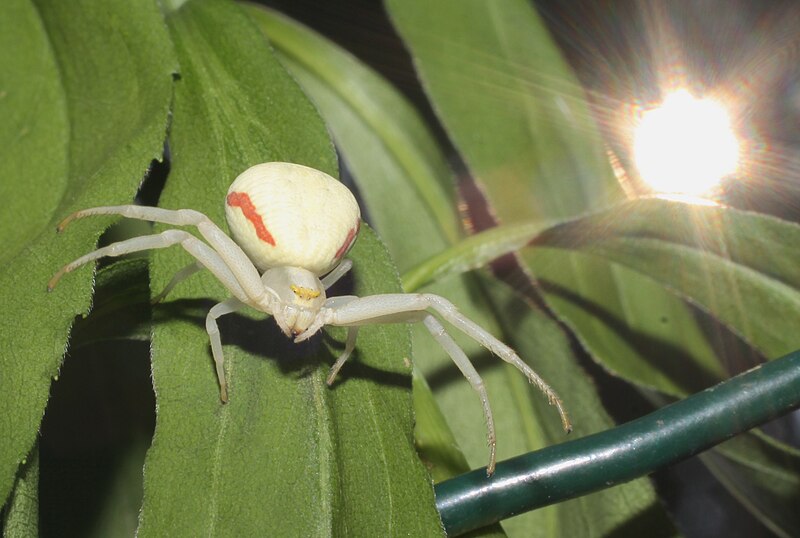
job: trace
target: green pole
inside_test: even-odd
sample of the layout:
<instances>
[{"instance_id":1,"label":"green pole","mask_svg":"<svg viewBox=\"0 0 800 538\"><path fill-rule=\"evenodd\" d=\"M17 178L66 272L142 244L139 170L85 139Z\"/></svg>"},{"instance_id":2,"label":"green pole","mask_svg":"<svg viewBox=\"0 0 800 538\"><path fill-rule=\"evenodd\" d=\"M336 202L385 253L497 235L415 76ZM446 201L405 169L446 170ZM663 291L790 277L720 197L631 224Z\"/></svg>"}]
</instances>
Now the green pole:
<instances>
[{"instance_id":1,"label":"green pole","mask_svg":"<svg viewBox=\"0 0 800 538\"><path fill-rule=\"evenodd\" d=\"M499 463L493 477L487 478L485 469L476 470L435 485L436 501L448 536L456 536L515 515L629 481L687 458L778 416L800 407L800 349L784 357L764 364L701 392L616 428L530 453Z\"/></svg>"}]
</instances>

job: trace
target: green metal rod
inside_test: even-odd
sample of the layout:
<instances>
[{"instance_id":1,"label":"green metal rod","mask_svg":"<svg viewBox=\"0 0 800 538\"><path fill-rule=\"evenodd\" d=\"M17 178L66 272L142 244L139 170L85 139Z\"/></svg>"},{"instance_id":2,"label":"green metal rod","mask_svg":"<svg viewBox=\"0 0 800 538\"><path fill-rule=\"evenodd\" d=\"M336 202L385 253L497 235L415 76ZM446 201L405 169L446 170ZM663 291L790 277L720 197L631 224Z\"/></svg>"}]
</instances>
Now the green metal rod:
<instances>
[{"instance_id":1,"label":"green metal rod","mask_svg":"<svg viewBox=\"0 0 800 538\"><path fill-rule=\"evenodd\" d=\"M456 536L518 514L626 482L687 458L778 416L800 407L800 349L786 356L755 368L708 389L616 428L550 447L499 463L493 478L487 478L485 469L476 470L438 484L435 488L437 507L448 535Z\"/></svg>"}]
</instances>

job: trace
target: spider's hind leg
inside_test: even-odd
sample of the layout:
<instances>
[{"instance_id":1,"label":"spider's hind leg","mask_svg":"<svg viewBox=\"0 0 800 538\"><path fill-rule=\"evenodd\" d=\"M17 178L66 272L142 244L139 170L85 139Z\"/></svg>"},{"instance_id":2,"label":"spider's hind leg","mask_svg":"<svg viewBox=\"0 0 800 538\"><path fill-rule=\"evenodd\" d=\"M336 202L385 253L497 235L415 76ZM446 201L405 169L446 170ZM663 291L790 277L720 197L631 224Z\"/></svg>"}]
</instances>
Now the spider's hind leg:
<instances>
[{"instance_id":1,"label":"spider's hind leg","mask_svg":"<svg viewBox=\"0 0 800 538\"><path fill-rule=\"evenodd\" d=\"M458 311L453 304L442 297L430 294L423 295L433 309L437 311L444 319L506 362L512 365L525 375L531 383L535 385L546 397L549 404L555 406L561 419L563 429L569 434L572 430L571 422L561 399L555 391L545 382L543 378L518 356L515 351Z\"/></svg>"},{"instance_id":2,"label":"spider's hind leg","mask_svg":"<svg viewBox=\"0 0 800 538\"><path fill-rule=\"evenodd\" d=\"M432 314L427 314L423 319L423 323L435 339L444 349L474 389L479 394L487 426L488 442L490 452L489 463L487 467L487 475L491 476L494 472L496 463L496 440L495 427L486 389L480 376L465 353L447 332L442 324Z\"/></svg>"}]
</instances>

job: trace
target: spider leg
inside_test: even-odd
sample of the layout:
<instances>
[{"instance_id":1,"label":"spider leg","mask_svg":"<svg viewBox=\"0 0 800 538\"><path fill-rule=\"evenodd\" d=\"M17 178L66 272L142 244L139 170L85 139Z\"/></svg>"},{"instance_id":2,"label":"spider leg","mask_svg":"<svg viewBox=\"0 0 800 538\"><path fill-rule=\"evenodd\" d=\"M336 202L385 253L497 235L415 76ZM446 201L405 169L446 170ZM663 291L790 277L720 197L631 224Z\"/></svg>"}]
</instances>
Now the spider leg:
<instances>
[{"instance_id":1,"label":"spider leg","mask_svg":"<svg viewBox=\"0 0 800 538\"><path fill-rule=\"evenodd\" d=\"M204 269L204 266L199 262L193 262L177 272L163 290L151 300L151 304L155 304L159 303L181 282L196 273Z\"/></svg>"},{"instance_id":2,"label":"spider leg","mask_svg":"<svg viewBox=\"0 0 800 538\"><path fill-rule=\"evenodd\" d=\"M326 290L342 277L351 269L353 264L351 260L347 259L343 259L337 266L326 275L320 279L323 285Z\"/></svg>"},{"instance_id":3,"label":"spider leg","mask_svg":"<svg viewBox=\"0 0 800 538\"><path fill-rule=\"evenodd\" d=\"M549 385L509 347L483 328L459 312L451 302L439 296L431 294L423 294L424 300L447 321L499 357L517 368L546 396L550 405L554 405L557 409L561 419L563 429L568 433L572 430L571 422L561 399Z\"/></svg>"},{"instance_id":4,"label":"spider leg","mask_svg":"<svg viewBox=\"0 0 800 538\"><path fill-rule=\"evenodd\" d=\"M468 381L474 390L479 394L487 426L488 438L488 445L490 450L489 463L487 467L487 476L494 474L496 462L496 438L494 422L485 386L480 376L464 352L447 332L440 322L432 314L427 314L423 319L424 324L437 342L441 345Z\"/></svg>"},{"instance_id":5,"label":"spider leg","mask_svg":"<svg viewBox=\"0 0 800 538\"><path fill-rule=\"evenodd\" d=\"M61 268L50 280L47 287L49 291L55 288L62 276L85 264L106 256L114 257L135 252L153 249L165 248L179 243L204 266L209 269L226 288L235 296L246 303L250 299L229 267L216 251L189 233L181 230L167 230L158 234L137 237L109 245L96 250L77 259Z\"/></svg>"},{"instance_id":6,"label":"spider leg","mask_svg":"<svg viewBox=\"0 0 800 538\"><path fill-rule=\"evenodd\" d=\"M220 398L223 403L227 403L228 399L227 386L224 369L224 360L220 334L216 320L223 315L235 312L242 308L246 305L237 299L233 298L219 303L212 307L206 318L206 329L209 337L217 375L220 387Z\"/></svg>"},{"instance_id":7,"label":"spider leg","mask_svg":"<svg viewBox=\"0 0 800 538\"><path fill-rule=\"evenodd\" d=\"M564 430L570 432L572 427L562 401L553 389L510 348L481 327L459 312L453 304L440 296L429 294L387 294L361 298L326 310L324 316L326 324L346 326L407 321L417 321L420 312L430 308L440 315L446 321L519 370L547 396L549 403L558 409Z\"/></svg>"},{"instance_id":8,"label":"spider leg","mask_svg":"<svg viewBox=\"0 0 800 538\"><path fill-rule=\"evenodd\" d=\"M329 386L332 385L338 373L341 369L346 361L352 353L355 347L356 340L359 327L353 326L348 328L347 338L344 350L332 367L326 380L326 382Z\"/></svg>"},{"instance_id":9,"label":"spider leg","mask_svg":"<svg viewBox=\"0 0 800 538\"><path fill-rule=\"evenodd\" d=\"M203 237L224 262L247 295L251 303L258 304L261 310L266 306L265 296L267 292L254 265L241 248L212 221L205 214L189 209L172 210L148 206L123 205L119 206L106 206L87 209L75 212L64 219L57 227L57 231L61 231L74 220L95 215L118 215L130 218L182 226L195 226Z\"/></svg>"}]
</instances>

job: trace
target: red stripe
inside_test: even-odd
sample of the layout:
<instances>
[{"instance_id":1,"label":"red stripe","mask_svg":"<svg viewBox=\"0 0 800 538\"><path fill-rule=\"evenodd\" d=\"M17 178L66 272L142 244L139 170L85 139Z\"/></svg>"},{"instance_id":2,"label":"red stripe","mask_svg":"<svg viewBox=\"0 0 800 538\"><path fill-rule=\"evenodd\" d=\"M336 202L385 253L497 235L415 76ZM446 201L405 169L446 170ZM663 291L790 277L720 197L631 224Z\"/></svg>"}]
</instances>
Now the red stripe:
<instances>
[{"instance_id":1,"label":"red stripe","mask_svg":"<svg viewBox=\"0 0 800 538\"><path fill-rule=\"evenodd\" d=\"M259 238L263 241L271 245L276 246L275 240L266 227L261 217L257 211L248 194L240 192L230 192L227 197L227 204L232 207L237 207L241 208L242 212L246 219L252 223Z\"/></svg>"},{"instance_id":2,"label":"red stripe","mask_svg":"<svg viewBox=\"0 0 800 538\"><path fill-rule=\"evenodd\" d=\"M339 258L347 252L355 238L358 231L360 227L360 220L358 220L355 227L350 229L343 243L335 253L335 258Z\"/></svg>"}]
</instances>

